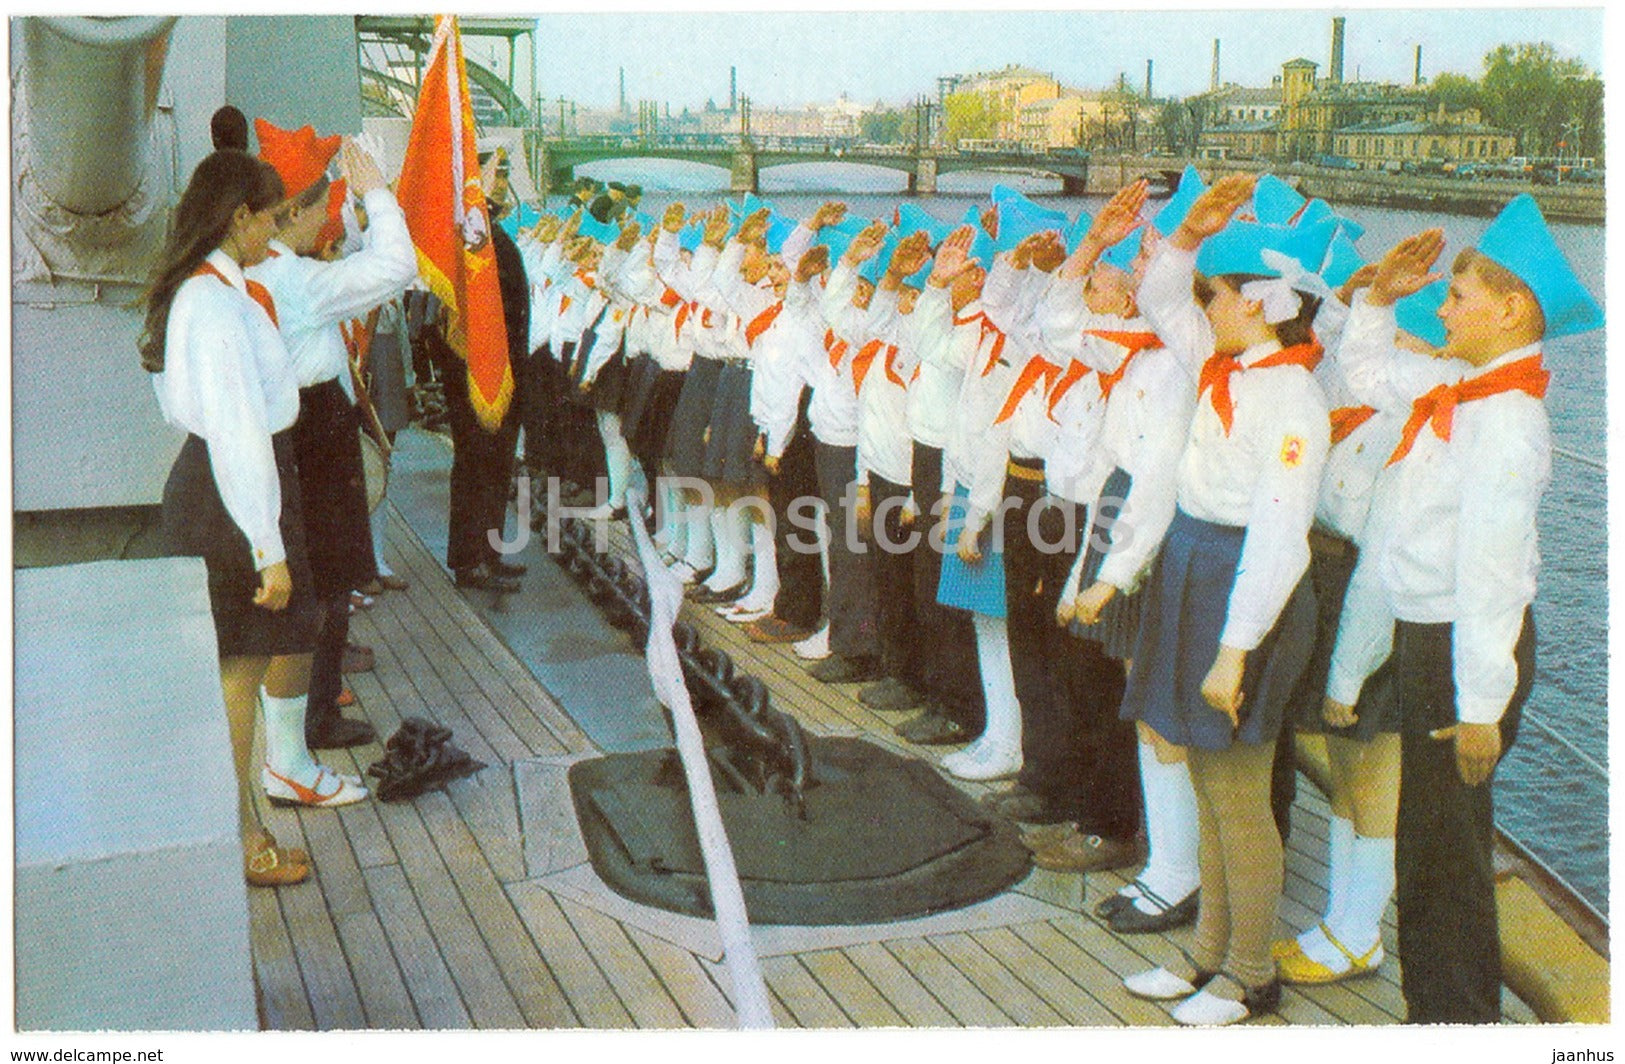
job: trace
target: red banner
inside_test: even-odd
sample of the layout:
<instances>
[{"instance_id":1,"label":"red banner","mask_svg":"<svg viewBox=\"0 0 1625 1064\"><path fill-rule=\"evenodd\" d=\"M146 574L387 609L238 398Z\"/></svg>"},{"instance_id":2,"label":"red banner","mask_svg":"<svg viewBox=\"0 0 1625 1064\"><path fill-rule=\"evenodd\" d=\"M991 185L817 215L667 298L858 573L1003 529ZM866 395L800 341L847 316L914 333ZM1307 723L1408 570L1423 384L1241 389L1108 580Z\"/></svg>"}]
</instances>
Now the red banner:
<instances>
[{"instance_id":1,"label":"red banner","mask_svg":"<svg viewBox=\"0 0 1625 1064\"><path fill-rule=\"evenodd\" d=\"M470 401L481 424L494 431L506 414L514 389L490 220L481 186L473 115L460 35L454 16L439 16L397 191L416 248L420 276L448 310L448 344L467 363Z\"/></svg>"}]
</instances>

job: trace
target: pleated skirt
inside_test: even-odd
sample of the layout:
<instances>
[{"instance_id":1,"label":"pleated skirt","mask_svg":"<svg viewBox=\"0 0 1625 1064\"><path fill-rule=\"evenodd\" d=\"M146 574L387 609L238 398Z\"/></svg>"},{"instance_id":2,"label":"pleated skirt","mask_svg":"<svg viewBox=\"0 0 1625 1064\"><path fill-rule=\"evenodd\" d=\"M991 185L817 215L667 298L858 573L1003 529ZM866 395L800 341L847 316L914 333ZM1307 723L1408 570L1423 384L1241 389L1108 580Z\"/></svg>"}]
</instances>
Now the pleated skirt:
<instances>
[{"instance_id":1,"label":"pleated skirt","mask_svg":"<svg viewBox=\"0 0 1625 1064\"><path fill-rule=\"evenodd\" d=\"M1307 573L1295 587L1270 634L1247 657L1241 689L1244 696L1238 727L1233 728L1227 715L1207 705L1200 688L1217 655L1247 529L1201 521L1180 510L1175 515L1154 570L1142 591L1142 620L1133 655L1134 665L1122 703L1121 717L1144 722L1170 743L1212 750L1226 749L1234 742L1257 744L1274 740L1312 653L1316 621L1314 593Z\"/></svg>"}]
</instances>

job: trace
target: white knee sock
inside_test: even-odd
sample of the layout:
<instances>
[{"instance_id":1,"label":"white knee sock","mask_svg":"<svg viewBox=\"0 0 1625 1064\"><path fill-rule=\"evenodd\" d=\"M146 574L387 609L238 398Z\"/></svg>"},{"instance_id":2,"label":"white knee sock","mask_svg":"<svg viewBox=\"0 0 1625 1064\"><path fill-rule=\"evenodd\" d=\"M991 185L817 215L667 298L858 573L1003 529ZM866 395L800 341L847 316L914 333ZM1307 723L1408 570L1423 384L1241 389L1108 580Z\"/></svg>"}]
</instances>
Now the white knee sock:
<instances>
[{"instance_id":1,"label":"white knee sock","mask_svg":"<svg viewBox=\"0 0 1625 1064\"><path fill-rule=\"evenodd\" d=\"M1006 620L972 613L979 667L986 711L986 724L977 745L995 745L1004 750L1020 751L1022 741L1021 712L1015 689L1010 655Z\"/></svg>"},{"instance_id":2,"label":"white knee sock","mask_svg":"<svg viewBox=\"0 0 1625 1064\"><path fill-rule=\"evenodd\" d=\"M318 768L305 743L305 723L308 698L305 694L294 697L272 697L262 685L259 693L265 729L266 761L273 771L306 786L314 785Z\"/></svg>"},{"instance_id":3,"label":"white knee sock","mask_svg":"<svg viewBox=\"0 0 1625 1064\"><path fill-rule=\"evenodd\" d=\"M680 492L662 477L657 483L657 494L661 501L659 509L660 523L653 537L658 548L678 558L682 558L686 552L688 539L688 521Z\"/></svg>"},{"instance_id":4,"label":"white knee sock","mask_svg":"<svg viewBox=\"0 0 1625 1064\"><path fill-rule=\"evenodd\" d=\"M1352 820L1334 814L1329 817L1327 901L1322 920L1327 926L1335 926L1345 908L1352 872L1352 857L1355 834ZM1327 942L1318 924L1307 929L1298 936L1299 945L1311 958L1342 971L1343 964L1331 964L1335 960L1341 962L1341 954Z\"/></svg>"},{"instance_id":5,"label":"white knee sock","mask_svg":"<svg viewBox=\"0 0 1625 1064\"><path fill-rule=\"evenodd\" d=\"M604 446L609 484L608 504L612 507L622 507L625 503L625 490L632 474L633 457L621 430L621 422L618 413L601 411L597 415L597 427Z\"/></svg>"},{"instance_id":6,"label":"white knee sock","mask_svg":"<svg viewBox=\"0 0 1625 1064\"><path fill-rule=\"evenodd\" d=\"M693 503L685 506L687 533L686 549L683 558L694 570L701 571L711 568L715 560L715 548L711 522L711 508L700 503Z\"/></svg>"},{"instance_id":7,"label":"white knee sock","mask_svg":"<svg viewBox=\"0 0 1625 1064\"><path fill-rule=\"evenodd\" d=\"M1395 888L1395 838L1355 836L1352 841L1349 877L1340 911L1327 919L1327 925L1338 940L1355 956L1363 956L1380 938L1380 922Z\"/></svg>"},{"instance_id":8,"label":"white knee sock","mask_svg":"<svg viewBox=\"0 0 1625 1064\"><path fill-rule=\"evenodd\" d=\"M776 546L770 525L753 517L749 523L752 563L751 586L749 591L740 601L741 607L752 610L772 610L779 588L779 579L776 566Z\"/></svg>"},{"instance_id":9,"label":"white knee sock","mask_svg":"<svg viewBox=\"0 0 1625 1064\"><path fill-rule=\"evenodd\" d=\"M716 566L712 576L705 581L705 586L714 591L729 589L743 582L747 576L748 538L748 518L742 509L720 506L713 508L711 519L715 542Z\"/></svg>"},{"instance_id":10,"label":"white knee sock","mask_svg":"<svg viewBox=\"0 0 1625 1064\"><path fill-rule=\"evenodd\" d=\"M1197 803L1187 764L1183 762L1162 763L1150 743L1139 742L1138 749L1149 844L1148 860L1137 879L1170 905L1185 899L1199 885ZM1148 903L1136 902L1136 907L1149 914L1157 909Z\"/></svg>"},{"instance_id":11,"label":"white knee sock","mask_svg":"<svg viewBox=\"0 0 1625 1064\"><path fill-rule=\"evenodd\" d=\"M378 576L393 576L394 572L385 559L384 552L385 533L384 529L386 521L384 506L380 505L370 516L369 522Z\"/></svg>"}]
</instances>

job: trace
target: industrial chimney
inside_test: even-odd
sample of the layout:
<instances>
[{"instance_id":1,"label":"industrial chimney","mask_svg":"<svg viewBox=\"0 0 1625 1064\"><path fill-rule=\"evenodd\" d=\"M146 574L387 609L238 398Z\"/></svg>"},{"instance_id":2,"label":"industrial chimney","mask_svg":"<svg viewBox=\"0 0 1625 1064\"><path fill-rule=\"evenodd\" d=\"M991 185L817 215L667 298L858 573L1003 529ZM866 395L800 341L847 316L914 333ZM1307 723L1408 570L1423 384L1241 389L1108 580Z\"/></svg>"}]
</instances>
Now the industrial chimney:
<instances>
[{"instance_id":1,"label":"industrial chimney","mask_svg":"<svg viewBox=\"0 0 1625 1064\"><path fill-rule=\"evenodd\" d=\"M737 109L737 67L730 66L730 75L729 110L731 113Z\"/></svg>"},{"instance_id":2,"label":"industrial chimney","mask_svg":"<svg viewBox=\"0 0 1625 1064\"><path fill-rule=\"evenodd\" d=\"M1415 48L1415 54L1413 80L1413 85L1418 86L1422 86L1422 47L1419 43Z\"/></svg>"},{"instance_id":3,"label":"industrial chimney","mask_svg":"<svg viewBox=\"0 0 1625 1064\"><path fill-rule=\"evenodd\" d=\"M628 112L625 83L625 70L623 66L619 70L619 113L624 116Z\"/></svg>"},{"instance_id":4,"label":"industrial chimney","mask_svg":"<svg viewBox=\"0 0 1625 1064\"><path fill-rule=\"evenodd\" d=\"M1146 64L1145 87L1145 99L1150 100L1153 96L1153 60L1147 59Z\"/></svg>"},{"instance_id":5,"label":"industrial chimney","mask_svg":"<svg viewBox=\"0 0 1625 1064\"><path fill-rule=\"evenodd\" d=\"M1213 48L1210 87L1210 91L1217 91L1220 86L1220 40L1216 38L1213 43Z\"/></svg>"},{"instance_id":6,"label":"industrial chimney","mask_svg":"<svg viewBox=\"0 0 1625 1064\"><path fill-rule=\"evenodd\" d=\"M1332 21L1332 37L1330 71L1330 79L1332 84L1341 84L1343 80L1345 17L1335 17Z\"/></svg>"}]
</instances>

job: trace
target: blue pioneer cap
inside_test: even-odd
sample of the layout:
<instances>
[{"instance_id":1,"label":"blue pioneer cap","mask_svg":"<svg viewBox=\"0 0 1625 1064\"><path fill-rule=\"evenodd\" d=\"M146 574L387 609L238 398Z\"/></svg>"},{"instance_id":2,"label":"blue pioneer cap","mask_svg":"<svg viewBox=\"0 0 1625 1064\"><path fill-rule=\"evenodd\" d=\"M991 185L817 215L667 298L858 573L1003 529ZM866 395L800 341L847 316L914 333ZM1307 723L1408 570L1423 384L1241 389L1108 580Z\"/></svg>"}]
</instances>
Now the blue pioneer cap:
<instances>
[{"instance_id":1,"label":"blue pioneer cap","mask_svg":"<svg viewBox=\"0 0 1625 1064\"><path fill-rule=\"evenodd\" d=\"M1500 213L1478 241L1477 250L1514 274L1528 286L1536 297L1545 319L1545 336L1554 337L1584 332L1603 327L1604 315L1557 245L1535 200L1529 194L1521 194L1512 200Z\"/></svg>"}]
</instances>

